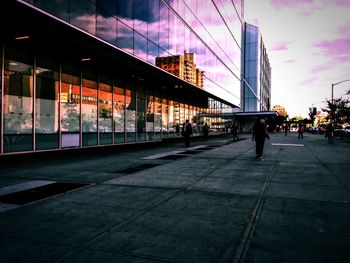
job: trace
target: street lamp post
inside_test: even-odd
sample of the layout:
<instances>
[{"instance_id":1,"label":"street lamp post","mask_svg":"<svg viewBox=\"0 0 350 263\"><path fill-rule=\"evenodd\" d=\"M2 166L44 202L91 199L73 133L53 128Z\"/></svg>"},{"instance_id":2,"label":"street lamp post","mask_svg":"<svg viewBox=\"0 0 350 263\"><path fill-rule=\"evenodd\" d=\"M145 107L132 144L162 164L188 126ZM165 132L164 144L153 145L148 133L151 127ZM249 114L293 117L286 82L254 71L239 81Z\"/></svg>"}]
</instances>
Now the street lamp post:
<instances>
[{"instance_id":1,"label":"street lamp post","mask_svg":"<svg viewBox=\"0 0 350 263\"><path fill-rule=\"evenodd\" d=\"M349 81L350 81L350 79L348 79L346 80L340 81L336 83L332 83L331 86L331 91L332 91L331 95L332 97L331 96L332 106L332 120L334 117L334 86L335 86L342 83Z\"/></svg>"}]
</instances>

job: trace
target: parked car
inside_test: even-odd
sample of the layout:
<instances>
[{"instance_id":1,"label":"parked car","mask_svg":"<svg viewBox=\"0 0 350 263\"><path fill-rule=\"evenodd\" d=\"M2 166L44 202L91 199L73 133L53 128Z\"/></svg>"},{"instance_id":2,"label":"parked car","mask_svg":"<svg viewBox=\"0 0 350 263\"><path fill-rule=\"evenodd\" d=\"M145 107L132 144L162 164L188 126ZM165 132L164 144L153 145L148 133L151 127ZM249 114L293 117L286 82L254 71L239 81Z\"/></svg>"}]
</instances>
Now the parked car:
<instances>
[{"instance_id":1,"label":"parked car","mask_svg":"<svg viewBox=\"0 0 350 263\"><path fill-rule=\"evenodd\" d=\"M342 137L350 137L350 126L346 126L342 129L341 133Z\"/></svg>"}]
</instances>

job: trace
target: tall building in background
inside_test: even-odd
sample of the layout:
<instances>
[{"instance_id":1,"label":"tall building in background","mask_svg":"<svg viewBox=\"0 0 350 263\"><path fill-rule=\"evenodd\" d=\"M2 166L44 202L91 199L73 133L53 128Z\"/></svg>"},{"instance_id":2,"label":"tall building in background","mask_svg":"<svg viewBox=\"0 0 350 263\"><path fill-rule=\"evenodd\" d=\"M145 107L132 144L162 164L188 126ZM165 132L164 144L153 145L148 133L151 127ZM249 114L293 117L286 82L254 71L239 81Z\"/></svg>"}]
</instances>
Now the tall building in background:
<instances>
[{"instance_id":1,"label":"tall building in background","mask_svg":"<svg viewBox=\"0 0 350 263\"><path fill-rule=\"evenodd\" d=\"M0 43L1 100L0 117L0 155L41 151L54 151L62 149L154 141L179 134L174 130L188 119L193 123L195 133L200 133L205 122L210 125L214 133L222 133L229 124L225 116L240 105L241 57L243 4L241 0L223 0L219 1L203 0L61 0L55 1L9 0L2 3L0 13L2 28Z\"/></svg>"},{"instance_id":2,"label":"tall building in background","mask_svg":"<svg viewBox=\"0 0 350 263\"><path fill-rule=\"evenodd\" d=\"M241 111L245 112L256 111L269 111L271 108L271 68L265 46L260 33L258 27L244 22L243 38L244 52L243 56L242 77Z\"/></svg>"}]
</instances>

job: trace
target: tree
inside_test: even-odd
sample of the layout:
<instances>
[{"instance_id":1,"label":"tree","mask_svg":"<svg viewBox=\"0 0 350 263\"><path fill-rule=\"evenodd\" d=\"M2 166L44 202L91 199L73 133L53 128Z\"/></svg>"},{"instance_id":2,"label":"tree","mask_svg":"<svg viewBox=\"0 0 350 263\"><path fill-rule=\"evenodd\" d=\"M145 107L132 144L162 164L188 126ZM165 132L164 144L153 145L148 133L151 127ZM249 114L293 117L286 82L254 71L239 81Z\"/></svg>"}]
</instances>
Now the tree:
<instances>
[{"instance_id":1,"label":"tree","mask_svg":"<svg viewBox=\"0 0 350 263\"><path fill-rule=\"evenodd\" d=\"M328 113L327 120L334 120L334 124L341 124L348 123L350 120L350 101L346 99L339 98L333 99L333 103L330 99L326 101L327 105L325 109L324 107L322 110Z\"/></svg>"}]
</instances>

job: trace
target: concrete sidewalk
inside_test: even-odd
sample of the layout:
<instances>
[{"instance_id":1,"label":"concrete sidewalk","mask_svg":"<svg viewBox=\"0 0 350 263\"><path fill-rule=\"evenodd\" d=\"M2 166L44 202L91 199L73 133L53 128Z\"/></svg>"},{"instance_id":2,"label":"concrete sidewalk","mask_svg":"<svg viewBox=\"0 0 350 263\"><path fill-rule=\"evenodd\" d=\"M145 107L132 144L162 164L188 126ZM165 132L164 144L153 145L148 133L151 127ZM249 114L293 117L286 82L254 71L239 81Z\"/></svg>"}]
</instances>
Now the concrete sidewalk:
<instances>
[{"instance_id":1,"label":"concrete sidewalk","mask_svg":"<svg viewBox=\"0 0 350 263\"><path fill-rule=\"evenodd\" d=\"M7 262L213 262L350 262L350 142L337 140L332 145L321 135L304 134L304 140L298 140L296 134L281 134L271 134L271 139L265 143L265 161L255 160L255 145L247 134L239 142L232 142L229 137L218 137L207 142L195 141L190 149L184 148L182 143L173 143L146 149L118 151L114 153L53 158L23 162L16 165L3 165L0 170L0 262ZM27 202L33 192L39 193L46 198Z\"/></svg>"}]
</instances>

